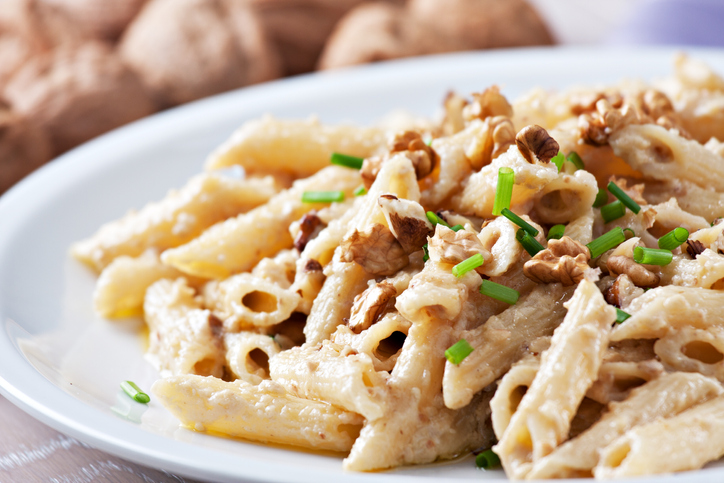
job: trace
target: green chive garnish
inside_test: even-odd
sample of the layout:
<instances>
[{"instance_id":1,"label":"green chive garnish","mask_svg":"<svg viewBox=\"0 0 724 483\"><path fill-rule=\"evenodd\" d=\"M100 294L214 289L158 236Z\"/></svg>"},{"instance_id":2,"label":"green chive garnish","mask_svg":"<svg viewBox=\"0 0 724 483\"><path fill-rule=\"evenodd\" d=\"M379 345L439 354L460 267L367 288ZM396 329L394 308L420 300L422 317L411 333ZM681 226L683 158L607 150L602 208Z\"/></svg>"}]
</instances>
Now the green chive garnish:
<instances>
[{"instance_id":1,"label":"green chive garnish","mask_svg":"<svg viewBox=\"0 0 724 483\"><path fill-rule=\"evenodd\" d=\"M601 215L605 223L615 220L624 216L625 212L625 206L619 199L613 202L608 204L601 207Z\"/></svg>"},{"instance_id":2,"label":"green chive garnish","mask_svg":"<svg viewBox=\"0 0 724 483\"><path fill-rule=\"evenodd\" d=\"M140 403L146 403L150 402L150 397L145 393L134 383L130 381L123 381L120 385L123 391L130 397L136 401Z\"/></svg>"},{"instance_id":3,"label":"green chive garnish","mask_svg":"<svg viewBox=\"0 0 724 483\"><path fill-rule=\"evenodd\" d=\"M608 195L607 191L603 189L599 189L593 204L593 207L598 208L599 208L605 205L608 201Z\"/></svg>"},{"instance_id":4,"label":"green chive garnish","mask_svg":"<svg viewBox=\"0 0 724 483\"><path fill-rule=\"evenodd\" d=\"M637 214L640 212L641 208L636 202L619 187L612 181L607 184L608 191L612 194L634 213Z\"/></svg>"},{"instance_id":5,"label":"green chive garnish","mask_svg":"<svg viewBox=\"0 0 724 483\"><path fill-rule=\"evenodd\" d=\"M427 219L428 219L433 226L433 227L438 224L440 224L448 228L451 228L450 225L435 213L431 211L427 211L426 214Z\"/></svg>"},{"instance_id":6,"label":"green chive garnish","mask_svg":"<svg viewBox=\"0 0 724 483\"><path fill-rule=\"evenodd\" d=\"M547 240L556 239L561 239L564 235L565 230L565 226L561 224L559 224L551 227L549 231L547 236Z\"/></svg>"},{"instance_id":7,"label":"green chive garnish","mask_svg":"<svg viewBox=\"0 0 724 483\"><path fill-rule=\"evenodd\" d=\"M539 231L510 210L510 209L504 207L501 211L501 215L505 217L509 220L534 237L538 235Z\"/></svg>"},{"instance_id":8,"label":"green chive garnish","mask_svg":"<svg viewBox=\"0 0 724 483\"><path fill-rule=\"evenodd\" d=\"M635 247L633 253L635 263L663 266L669 264L673 259L673 255L670 250L662 249L655 249L640 247Z\"/></svg>"},{"instance_id":9,"label":"green chive garnish","mask_svg":"<svg viewBox=\"0 0 724 483\"><path fill-rule=\"evenodd\" d=\"M477 467L484 469L490 469L500 467L501 463L498 455L494 453L492 449L487 450L482 452L477 455L475 461Z\"/></svg>"},{"instance_id":10,"label":"green chive garnish","mask_svg":"<svg viewBox=\"0 0 724 483\"><path fill-rule=\"evenodd\" d=\"M513 169L508 167L500 167L498 173L498 177L496 193L492 214L495 216L499 216L504 208L510 208L515 177Z\"/></svg>"},{"instance_id":11,"label":"green chive garnish","mask_svg":"<svg viewBox=\"0 0 724 483\"><path fill-rule=\"evenodd\" d=\"M426 243L422 248L424 253L423 257L423 261L425 262L429 260L428 244Z\"/></svg>"},{"instance_id":12,"label":"green chive garnish","mask_svg":"<svg viewBox=\"0 0 724 483\"><path fill-rule=\"evenodd\" d=\"M455 232L457 232L463 229L464 228L463 225L459 224L456 225L451 227L451 231L452 230Z\"/></svg>"},{"instance_id":13,"label":"green chive garnish","mask_svg":"<svg viewBox=\"0 0 724 483\"><path fill-rule=\"evenodd\" d=\"M550 161L557 166L558 172L560 173L562 169L563 165L566 160L566 159L563 153L559 152L558 154L553 157Z\"/></svg>"},{"instance_id":14,"label":"green chive garnish","mask_svg":"<svg viewBox=\"0 0 724 483\"><path fill-rule=\"evenodd\" d=\"M586 245L589 249L592 258L595 259L607 251L617 246L626 240L624 232L621 227L616 227L592 241Z\"/></svg>"},{"instance_id":15,"label":"green chive garnish","mask_svg":"<svg viewBox=\"0 0 724 483\"><path fill-rule=\"evenodd\" d=\"M481 286L479 290L481 294L486 295L495 299L506 303L512 305L516 303L520 297L520 293L516 290L489 280L483 279Z\"/></svg>"},{"instance_id":16,"label":"green chive garnish","mask_svg":"<svg viewBox=\"0 0 724 483\"><path fill-rule=\"evenodd\" d=\"M536 239L523 229L521 227L516 233L516 238L518 241L531 256L535 256L539 252L545 248L536 240Z\"/></svg>"},{"instance_id":17,"label":"green chive garnish","mask_svg":"<svg viewBox=\"0 0 724 483\"><path fill-rule=\"evenodd\" d=\"M622 310L617 308L616 310L617 314L615 322L618 324L620 324L632 316L626 312Z\"/></svg>"},{"instance_id":18,"label":"green chive garnish","mask_svg":"<svg viewBox=\"0 0 724 483\"><path fill-rule=\"evenodd\" d=\"M570 162L575 166L577 170L585 169L585 166L582 160L578 154L574 151L573 151L568 154L568 155L566 159Z\"/></svg>"},{"instance_id":19,"label":"green chive garnish","mask_svg":"<svg viewBox=\"0 0 724 483\"><path fill-rule=\"evenodd\" d=\"M660 249L672 250L682 245L688 239L689 235L689 231L682 227L678 227L661 237L658 241L658 245Z\"/></svg>"},{"instance_id":20,"label":"green chive garnish","mask_svg":"<svg viewBox=\"0 0 724 483\"><path fill-rule=\"evenodd\" d=\"M458 365L474 350L470 345L465 339L461 339L446 350L444 354L447 360L453 364Z\"/></svg>"},{"instance_id":21,"label":"green chive garnish","mask_svg":"<svg viewBox=\"0 0 724 483\"><path fill-rule=\"evenodd\" d=\"M367 190L364 185L360 186L353 192L354 196L358 196L365 195L367 192Z\"/></svg>"},{"instance_id":22,"label":"green chive garnish","mask_svg":"<svg viewBox=\"0 0 724 483\"><path fill-rule=\"evenodd\" d=\"M340 202L344 200L345 196L344 192L340 191L305 191L302 195L302 202L307 203L323 203Z\"/></svg>"},{"instance_id":23,"label":"green chive garnish","mask_svg":"<svg viewBox=\"0 0 724 483\"><path fill-rule=\"evenodd\" d=\"M474 255L459 263L452 268L452 274L459 278L463 276L467 273L483 265L484 263L484 259L482 255L478 253Z\"/></svg>"},{"instance_id":24,"label":"green chive garnish","mask_svg":"<svg viewBox=\"0 0 724 483\"><path fill-rule=\"evenodd\" d=\"M636 236L635 232L633 229L629 228L624 228L624 233L627 239L631 238Z\"/></svg>"},{"instance_id":25,"label":"green chive garnish","mask_svg":"<svg viewBox=\"0 0 724 483\"><path fill-rule=\"evenodd\" d=\"M350 168L361 170L364 160L365 159L357 157L338 153L333 153L330 160L332 164L343 166Z\"/></svg>"}]
</instances>

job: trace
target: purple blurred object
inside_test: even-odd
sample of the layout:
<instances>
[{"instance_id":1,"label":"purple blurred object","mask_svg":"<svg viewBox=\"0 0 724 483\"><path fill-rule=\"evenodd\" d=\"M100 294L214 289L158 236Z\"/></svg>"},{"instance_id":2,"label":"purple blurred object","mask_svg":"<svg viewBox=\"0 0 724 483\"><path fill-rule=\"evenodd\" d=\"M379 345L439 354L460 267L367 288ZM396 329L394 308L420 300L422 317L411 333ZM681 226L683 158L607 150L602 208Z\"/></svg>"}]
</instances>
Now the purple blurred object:
<instances>
[{"instance_id":1,"label":"purple blurred object","mask_svg":"<svg viewBox=\"0 0 724 483\"><path fill-rule=\"evenodd\" d=\"M609 38L607 42L615 44L653 44L703 46L724 46L724 0L648 0L642 2L634 8L633 12Z\"/></svg>"}]
</instances>

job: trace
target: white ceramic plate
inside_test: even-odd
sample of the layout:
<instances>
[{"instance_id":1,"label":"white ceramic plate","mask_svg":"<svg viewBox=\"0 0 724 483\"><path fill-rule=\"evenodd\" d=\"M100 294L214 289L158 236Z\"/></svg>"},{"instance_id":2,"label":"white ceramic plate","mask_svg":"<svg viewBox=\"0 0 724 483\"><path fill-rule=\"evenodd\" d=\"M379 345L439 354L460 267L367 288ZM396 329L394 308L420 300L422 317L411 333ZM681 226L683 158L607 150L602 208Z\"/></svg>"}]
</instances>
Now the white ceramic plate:
<instances>
[{"instance_id":1,"label":"white ceramic plate","mask_svg":"<svg viewBox=\"0 0 724 483\"><path fill-rule=\"evenodd\" d=\"M142 341L138 334L139 321L110 322L97 317L90 308L94 277L87 269L67 256L69 243L92 234L101 223L118 217L131 208L162 197L169 188L181 186L188 177L201 170L205 155L228 136L237 125L268 112L281 117L300 118L316 112L324 122L353 121L366 124L399 106L422 116L435 113L445 93L452 87L464 95L496 83L512 98L532 87L559 88L575 83L607 83L626 77L652 78L670 73L672 50L653 49L598 50L570 49L530 49L451 55L387 63L281 81L229 93L153 116L104 136L66 154L23 181L0 199L0 392L36 418L61 431L101 449L136 462L193 477L219 481L310 482L404 482L503 479L502 472L478 472L470 458L457 462L371 474L344 473L339 457L301 452L210 436L179 429L176 421L155 401L146 408L131 402L118 390L119 381L130 379L149 389L157 374L142 358ZM705 483L724 481L724 468L712 468L685 475L686 481ZM724 51L693 51L724 73ZM636 481L679 482L682 477L662 477Z\"/></svg>"}]
</instances>

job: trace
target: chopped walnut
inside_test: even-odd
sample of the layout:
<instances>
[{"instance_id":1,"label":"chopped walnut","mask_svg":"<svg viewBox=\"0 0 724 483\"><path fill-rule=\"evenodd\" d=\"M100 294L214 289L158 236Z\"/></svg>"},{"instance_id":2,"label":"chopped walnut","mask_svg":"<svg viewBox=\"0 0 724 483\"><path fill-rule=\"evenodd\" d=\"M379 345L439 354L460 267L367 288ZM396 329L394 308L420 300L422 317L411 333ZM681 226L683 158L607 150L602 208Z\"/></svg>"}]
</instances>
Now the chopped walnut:
<instances>
[{"instance_id":1,"label":"chopped walnut","mask_svg":"<svg viewBox=\"0 0 724 483\"><path fill-rule=\"evenodd\" d=\"M610 273L614 275L626 274L635 285L641 287L651 287L655 286L659 283L660 279L659 275L654 273L647 269L642 265L637 263L630 257L619 255L608 257L607 266Z\"/></svg>"},{"instance_id":2,"label":"chopped walnut","mask_svg":"<svg viewBox=\"0 0 724 483\"><path fill-rule=\"evenodd\" d=\"M375 223L360 233L357 229L348 237L343 240L340 246L341 250L341 262L354 262L360 265L369 273L375 275L390 275L405 267L409 261L408 257L401 245L389 229L383 225Z\"/></svg>"},{"instance_id":3,"label":"chopped walnut","mask_svg":"<svg viewBox=\"0 0 724 483\"><path fill-rule=\"evenodd\" d=\"M663 92L653 89L648 89L638 95L634 101L643 123L654 123L669 129L677 129L682 137L689 139L692 137L683 129L680 120L669 98Z\"/></svg>"},{"instance_id":4,"label":"chopped walnut","mask_svg":"<svg viewBox=\"0 0 724 483\"><path fill-rule=\"evenodd\" d=\"M323 269L322 265L316 260L314 259L309 259L304 263L303 270L305 273L317 271L322 271Z\"/></svg>"},{"instance_id":5,"label":"chopped walnut","mask_svg":"<svg viewBox=\"0 0 724 483\"><path fill-rule=\"evenodd\" d=\"M299 231L296 236L294 242L294 247L301 253L304 249L309 241L318 235L325 225L313 210L312 212L305 214L301 219L299 223Z\"/></svg>"},{"instance_id":6,"label":"chopped walnut","mask_svg":"<svg viewBox=\"0 0 724 483\"><path fill-rule=\"evenodd\" d=\"M490 260L491 254L483 245L475 233L467 230L460 230L456 232L442 225L437 225L435 235L428 240L428 253L431 260L444 263L453 264L459 263L476 254L482 254L484 261Z\"/></svg>"},{"instance_id":7,"label":"chopped walnut","mask_svg":"<svg viewBox=\"0 0 724 483\"><path fill-rule=\"evenodd\" d=\"M629 276L625 274L621 274L616 279L612 285L606 290L604 294L606 301L610 304L620 308L628 306L633 299L643 294L645 292L633 283Z\"/></svg>"},{"instance_id":8,"label":"chopped walnut","mask_svg":"<svg viewBox=\"0 0 724 483\"><path fill-rule=\"evenodd\" d=\"M385 313L389 307L393 306L396 294L396 290L393 284L383 281L374 285L355 297L349 321L349 327L353 332L358 333L367 329L378 321Z\"/></svg>"},{"instance_id":9,"label":"chopped walnut","mask_svg":"<svg viewBox=\"0 0 724 483\"><path fill-rule=\"evenodd\" d=\"M523 157L532 164L536 161L546 163L550 162L550 159L557 155L559 151L559 145L548 133L545 129L537 125L530 125L525 127L517 133L515 140L518 148Z\"/></svg>"},{"instance_id":10,"label":"chopped walnut","mask_svg":"<svg viewBox=\"0 0 724 483\"><path fill-rule=\"evenodd\" d=\"M563 236L560 240L553 239L549 241L547 249L541 251L524 264L524 274L530 279L538 283L554 283L559 282L566 286L577 284L586 277L586 272L591 268L587 265L591 257L588 248L567 236Z\"/></svg>"},{"instance_id":11,"label":"chopped walnut","mask_svg":"<svg viewBox=\"0 0 724 483\"><path fill-rule=\"evenodd\" d=\"M433 235L433 226L426 217L425 211L420 204L414 201L403 199L399 199L395 196L390 194L385 194L378 197L378 202L385 216L391 231L408 254L419 250L426 243L427 237Z\"/></svg>"},{"instance_id":12,"label":"chopped walnut","mask_svg":"<svg viewBox=\"0 0 724 483\"><path fill-rule=\"evenodd\" d=\"M502 116L509 118L513 116L513 109L505 97L501 94L498 86L493 85L481 93L472 93L473 101L463 109L463 115L466 121L470 121L477 118L483 120L489 117Z\"/></svg>"},{"instance_id":13,"label":"chopped walnut","mask_svg":"<svg viewBox=\"0 0 724 483\"><path fill-rule=\"evenodd\" d=\"M488 120L493 131L493 150L491 155L491 159L495 159L501 154L507 151L510 146L515 143L516 137L516 133L513 124L511 120L502 116L497 116Z\"/></svg>"},{"instance_id":14,"label":"chopped walnut","mask_svg":"<svg viewBox=\"0 0 724 483\"><path fill-rule=\"evenodd\" d=\"M433 149L425 143L420 134L415 131L405 131L398 134L394 137L390 146L390 154L408 151L407 156L412 162L416 173L417 179L421 179L428 175L433 169L437 155Z\"/></svg>"},{"instance_id":15,"label":"chopped walnut","mask_svg":"<svg viewBox=\"0 0 724 483\"><path fill-rule=\"evenodd\" d=\"M212 334L214 338L219 339L223 336L223 321L216 316L212 313L209 313L208 318L208 324Z\"/></svg>"},{"instance_id":16,"label":"chopped walnut","mask_svg":"<svg viewBox=\"0 0 724 483\"><path fill-rule=\"evenodd\" d=\"M620 109L613 107L606 99L602 99L596 102L596 111L589 113L585 113L579 116L578 122L581 139L585 142L589 144L601 146L607 144L609 136L614 132L630 124L640 124L640 119L635 108L628 104L624 104Z\"/></svg>"},{"instance_id":17,"label":"chopped walnut","mask_svg":"<svg viewBox=\"0 0 724 483\"><path fill-rule=\"evenodd\" d=\"M446 96L443 102L445 115L440 127L440 131L443 136L449 136L454 134L463 130L465 126L463 115L463 109L468 103L465 99L454 92L450 91Z\"/></svg>"},{"instance_id":18,"label":"chopped walnut","mask_svg":"<svg viewBox=\"0 0 724 483\"><path fill-rule=\"evenodd\" d=\"M702 253L703 253L706 248L703 243L697 240L690 239L686 241L686 246L685 250L692 258L696 258Z\"/></svg>"},{"instance_id":19,"label":"chopped walnut","mask_svg":"<svg viewBox=\"0 0 724 483\"><path fill-rule=\"evenodd\" d=\"M645 188L645 184L643 183L638 184L628 185L628 180L624 178L616 178L615 176L611 176L608 180L613 182L620 188L629 196L636 202L641 205L647 205L648 203L643 196Z\"/></svg>"},{"instance_id":20,"label":"chopped walnut","mask_svg":"<svg viewBox=\"0 0 724 483\"><path fill-rule=\"evenodd\" d=\"M360 173L363 183L368 191L376 179L376 178L381 168L385 158L381 156L372 156L364 160Z\"/></svg>"},{"instance_id":21,"label":"chopped walnut","mask_svg":"<svg viewBox=\"0 0 724 483\"><path fill-rule=\"evenodd\" d=\"M515 142L516 133L512 122L509 118L502 116L490 117L484 120L484 128L479 139L466 151L466 155L471 165L474 170L479 170L501 154L507 151L510 146Z\"/></svg>"},{"instance_id":22,"label":"chopped walnut","mask_svg":"<svg viewBox=\"0 0 724 483\"><path fill-rule=\"evenodd\" d=\"M623 96L618 92L607 93L599 92L594 93L585 93L572 96L571 111L573 115L578 116L584 113L590 113L596 109L596 103L600 100L605 99L615 108L620 108L623 104Z\"/></svg>"}]
</instances>

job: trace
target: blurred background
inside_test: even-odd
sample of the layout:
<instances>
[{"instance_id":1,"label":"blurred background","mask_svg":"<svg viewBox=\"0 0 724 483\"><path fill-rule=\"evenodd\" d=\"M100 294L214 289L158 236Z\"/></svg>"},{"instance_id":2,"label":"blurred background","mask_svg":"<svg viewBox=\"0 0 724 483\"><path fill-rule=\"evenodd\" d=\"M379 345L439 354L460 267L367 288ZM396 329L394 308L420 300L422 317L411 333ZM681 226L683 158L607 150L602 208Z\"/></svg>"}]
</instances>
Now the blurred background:
<instances>
[{"instance_id":1,"label":"blurred background","mask_svg":"<svg viewBox=\"0 0 724 483\"><path fill-rule=\"evenodd\" d=\"M724 0L609 0L602 2L579 0L83 0L0 0L0 193L39 166L79 144L116 127L161 110L221 92L287 76L397 58L456 51L561 44L643 44L724 45L724 30L718 27L724 19Z\"/></svg>"}]
</instances>

